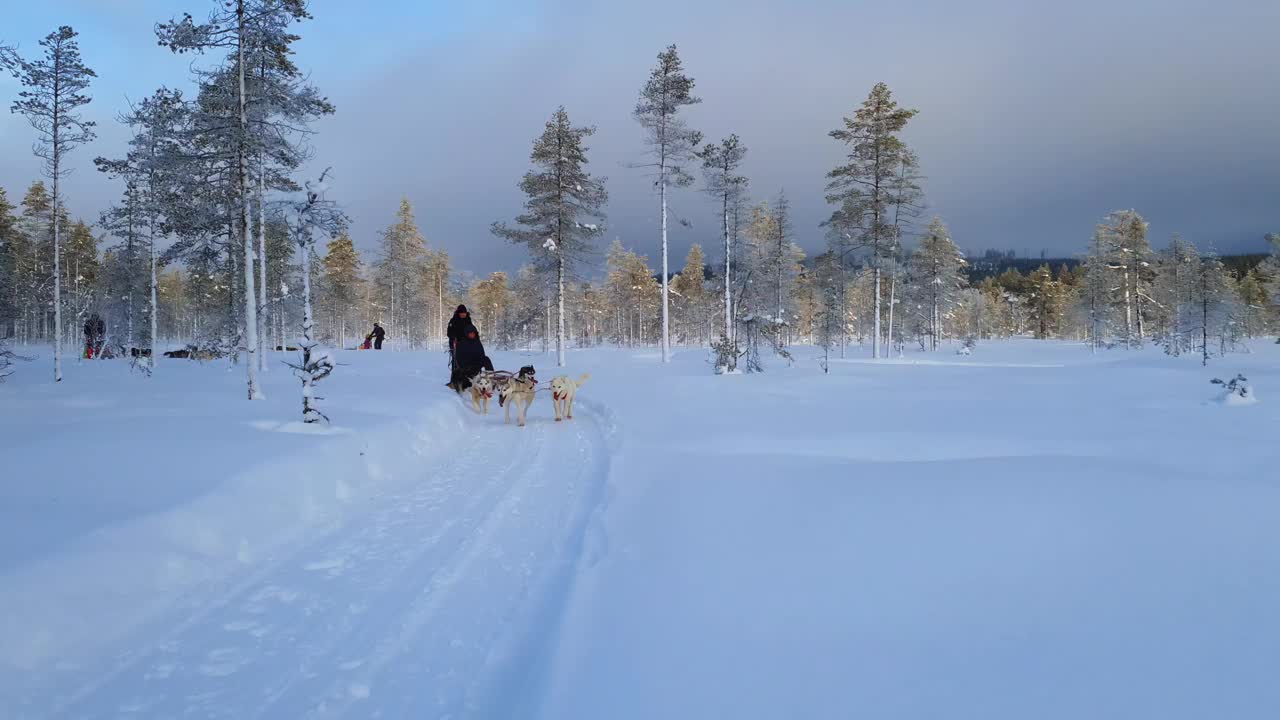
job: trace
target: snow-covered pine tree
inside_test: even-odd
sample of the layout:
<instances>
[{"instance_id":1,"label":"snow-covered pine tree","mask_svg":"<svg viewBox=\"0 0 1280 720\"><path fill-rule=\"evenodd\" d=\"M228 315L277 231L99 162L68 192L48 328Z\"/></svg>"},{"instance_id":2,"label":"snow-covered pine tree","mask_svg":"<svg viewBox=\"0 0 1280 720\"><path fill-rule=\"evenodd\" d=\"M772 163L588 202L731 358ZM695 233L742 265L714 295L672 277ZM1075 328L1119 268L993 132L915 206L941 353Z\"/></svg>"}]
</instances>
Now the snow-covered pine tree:
<instances>
[{"instance_id":1,"label":"snow-covered pine tree","mask_svg":"<svg viewBox=\"0 0 1280 720\"><path fill-rule=\"evenodd\" d=\"M1264 279L1264 285L1270 294L1272 303L1280 306L1280 233L1270 233L1265 236L1272 249L1270 256L1259 266Z\"/></svg>"},{"instance_id":2,"label":"snow-covered pine tree","mask_svg":"<svg viewBox=\"0 0 1280 720\"><path fill-rule=\"evenodd\" d=\"M64 163L65 157L71 150L94 139L94 121L85 120L78 110L92 100L84 94L96 73L83 64L76 39L77 33L69 26L62 26L39 42L45 52L41 59L26 60L10 49L0 53L0 61L25 88L11 107L11 111L25 116L37 133L34 152L43 162L46 175L52 182L51 214L53 259L54 355L54 382L62 380L62 353L61 240L60 219L62 202L60 181L68 171Z\"/></svg>"},{"instance_id":3,"label":"snow-covered pine tree","mask_svg":"<svg viewBox=\"0 0 1280 720\"><path fill-rule=\"evenodd\" d=\"M299 363L290 365L302 382L303 416L304 424L330 420L318 407L319 397L315 395L315 385L333 372L335 366L330 352L321 349L313 331L314 326L312 276L312 259L315 254L315 235L320 232L334 238L346 229L346 217L333 202L325 198L329 170L325 170L315 183L307 183L300 197L285 203L286 215L290 235L295 243L302 262L302 334L299 342L300 356Z\"/></svg>"},{"instance_id":4,"label":"snow-covered pine tree","mask_svg":"<svg viewBox=\"0 0 1280 720\"><path fill-rule=\"evenodd\" d=\"M13 213L15 207L9 201L4 188L0 187L0 328L9 328L12 335L17 336L18 325L20 314L20 298L18 282L18 269L20 262L22 246L17 217ZM7 333L0 329L0 337L4 337Z\"/></svg>"},{"instance_id":5,"label":"snow-covered pine tree","mask_svg":"<svg viewBox=\"0 0 1280 720\"><path fill-rule=\"evenodd\" d=\"M1194 314L1193 300L1195 284L1201 262L1199 254L1194 245L1176 234L1172 237L1169 247L1158 255L1153 293L1153 306L1158 309L1156 326L1158 338L1166 353L1176 356L1190 351L1194 345Z\"/></svg>"},{"instance_id":6,"label":"snow-covered pine tree","mask_svg":"<svg viewBox=\"0 0 1280 720\"><path fill-rule=\"evenodd\" d=\"M817 294L813 325L813 343L823 351L822 368L825 374L829 372L831 350L839 343L842 333L842 326L845 322L844 309L841 304L843 293L839 285L843 282L844 274L839 265L839 261L835 254L829 250L815 258L812 284Z\"/></svg>"},{"instance_id":7,"label":"snow-covered pine tree","mask_svg":"<svg viewBox=\"0 0 1280 720\"><path fill-rule=\"evenodd\" d=\"M1044 264L1031 273L1027 284L1029 291L1026 305L1034 335L1038 339L1045 339L1058 336L1060 328L1063 298L1061 284L1055 278L1048 265Z\"/></svg>"},{"instance_id":8,"label":"snow-covered pine tree","mask_svg":"<svg viewBox=\"0 0 1280 720\"><path fill-rule=\"evenodd\" d=\"M712 196L720 206L721 226L724 253L723 276L723 301L724 305L723 338L732 340L734 333L732 290L733 267L732 260L737 243L739 224L733 220L740 215L749 181L746 176L739 174L747 149L741 142L736 134L732 134L717 144L709 143L698 153L703 162L706 192Z\"/></svg>"},{"instance_id":9,"label":"snow-covered pine tree","mask_svg":"<svg viewBox=\"0 0 1280 720\"><path fill-rule=\"evenodd\" d=\"M113 298L125 292L126 346L136 346L134 317L149 318L149 331L145 348L158 348L158 248L166 215L174 215L173 173L182 165L178 143L186 113L180 93L162 88L119 118L133 130L125 158L114 160L98 157L94 161L99 170L125 182L123 202L103 213L103 225L123 241L118 249L124 261L117 266L124 274L113 273ZM154 371L157 353L153 351L146 362ZM147 298L143 312L143 295Z\"/></svg>"},{"instance_id":10,"label":"snow-covered pine tree","mask_svg":"<svg viewBox=\"0 0 1280 720\"><path fill-rule=\"evenodd\" d=\"M1094 233L1082 265L1083 277L1080 285L1078 298L1080 311L1087 327L1086 334L1093 352L1106 345L1111 334L1112 298L1112 273L1108 259L1110 253L1106 235L1100 225Z\"/></svg>"},{"instance_id":11,"label":"snow-covered pine tree","mask_svg":"<svg viewBox=\"0 0 1280 720\"><path fill-rule=\"evenodd\" d=\"M598 223L603 220L607 195L603 178L595 178L586 170L588 149L582 142L596 132L593 126L574 127L563 105L552 114L541 135L534 140L531 160L536 168L526 173L519 186L526 195L525 211L515 219L516 228L500 222L493 223L492 232L497 236L528 246L536 261L555 272L555 292L558 311L556 337L557 366L565 366L565 283L592 249L591 242L604 232Z\"/></svg>"},{"instance_id":12,"label":"snow-covered pine tree","mask_svg":"<svg viewBox=\"0 0 1280 720\"><path fill-rule=\"evenodd\" d=\"M1196 267L1193 279L1191 298L1195 338L1204 366L1213 354L1211 338L1219 340L1219 354L1224 354L1230 344L1236 300L1228 279L1227 272L1220 259L1212 254L1206 254Z\"/></svg>"},{"instance_id":13,"label":"snow-covered pine tree","mask_svg":"<svg viewBox=\"0 0 1280 720\"><path fill-rule=\"evenodd\" d=\"M1262 276L1256 268L1245 272L1234 280L1234 289L1237 294L1240 326L1241 331L1246 338L1253 338L1265 333L1267 326L1267 309L1271 302Z\"/></svg>"},{"instance_id":14,"label":"snow-covered pine tree","mask_svg":"<svg viewBox=\"0 0 1280 720\"><path fill-rule=\"evenodd\" d=\"M203 127L221 140L221 161L232 167L225 199L234 242L243 250L243 273L239 276L243 293L243 342L247 352L248 395L251 400L263 397L256 377L261 364L258 312L263 299L255 287L262 281L254 277L255 251L252 230L252 201L255 191L262 206L264 189L271 177L269 158L291 170L303 157L289 138L305 132L306 121L333 110L331 106L304 82L289 57L291 44L299 38L291 31L294 24L309 18L305 0L216 0L207 21L199 24L189 15L156 25L158 41L177 53L228 50L227 66L205 74L204 89L229 87L230 93L203 94L202 110L218 118ZM251 183L251 165L256 161L259 167L256 188ZM258 250L265 255L265 239L260 222Z\"/></svg>"},{"instance_id":15,"label":"snow-covered pine tree","mask_svg":"<svg viewBox=\"0 0 1280 720\"><path fill-rule=\"evenodd\" d=\"M913 286L912 291L913 301L924 309L923 323L929 338L930 349L937 350L939 340L944 330L944 318L957 301L959 292L967 283L964 273L966 262L962 253L952 240L944 223L940 218L934 217L920 240L920 245L910 258L910 270Z\"/></svg>"},{"instance_id":16,"label":"snow-covered pine tree","mask_svg":"<svg viewBox=\"0 0 1280 720\"><path fill-rule=\"evenodd\" d=\"M1149 299L1151 248L1146 236L1148 224L1135 210L1113 211L1097 228L1105 248L1107 265L1120 282L1116 298L1120 315L1123 320L1123 341L1131 347L1141 346L1145 335L1144 318L1145 304Z\"/></svg>"},{"instance_id":17,"label":"snow-covered pine tree","mask_svg":"<svg viewBox=\"0 0 1280 720\"><path fill-rule=\"evenodd\" d=\"M923 191L920 185L919 159L915 152L905 147L899 156L899 171L894 182L893 201L893 211L895 232L900 239L906 230L913 226L915 221L923 212ZM895 309L898 302L898 281L902 275L899 259L901 246L897 253L891 259L889 273L889 304L886 340L892 350L894 344L894 329Z\"/></svg>"},{"instance_id":18,"label":"snow-covered pine tree","mask_svg":"<svg viewBox=\"0 0 1280 720\"><path fill-rule=\"evenodd\" d=\"M641 166L655 170L655 186L659 188L661 213L661 304L662 308L661 337L662 360L667 363L670 358L668 236L668 187L687 187L693 180L683 166L693 158L702 139L701 133L689 129L679 113L683 107L699 103L701 99L692 95L694 80L685 74L675 44L658 55L658 60L641 92L633 115L644 130L653 162Z\"/></svg>"},{"instance_id":19,"label":"snow-covered pine tree","mask_svg":"<svg viewBox=\"0 0 1280 720\"><path fill-rule=\"evenodd\" d=\"M918 110L899 107L887 85L878 83L852 117L844 118L844 128L831 131L829 135L847 146L847 161L828 173L827 202L838 206L827 222L833 232L833 248L843 263L854 250L869 251L873 277L874 329L872 344L872 358L880 358L881 277L883 260L896 256L900 246L900 236L892 212L901 189L899 181L906 145L898 136Z\"/></svg>"}]
</instances>

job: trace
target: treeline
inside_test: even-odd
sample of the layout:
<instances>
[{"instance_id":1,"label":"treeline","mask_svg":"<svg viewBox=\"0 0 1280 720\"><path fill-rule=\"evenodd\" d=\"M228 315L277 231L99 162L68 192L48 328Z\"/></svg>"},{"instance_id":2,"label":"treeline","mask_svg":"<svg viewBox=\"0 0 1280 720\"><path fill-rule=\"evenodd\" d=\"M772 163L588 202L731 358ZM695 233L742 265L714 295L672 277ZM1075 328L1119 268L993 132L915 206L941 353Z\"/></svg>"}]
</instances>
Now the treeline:
<instances>
[{"instance_id":1,"label":"treeline","mask_svg":"<svg viewBox=\"0 0 1280 720\"><path fill-rule=\"evenodd\" d=\"M576 125L561 106L533 138L530 169L517 183L527 199L520 215L491 225L494 236L527 247L531 263L515 274L495 273L474 282L452 268L448 254L430 246L405 200L382 234L376 254L361 258L335 205L323 199L328 173L310 183L296 176L310 156L310 123L336 110L292 61L298 26L311 17L302 0L217 0L205 22L187 15L155 26L158 42L175 53L204 53L210 63L193 67L191 92L162 87L120 116L132 136L123 157L95 159L98 169L121 183L121 198L92 224L68 218L59 188L65 154L93 139L93 124L78 116L95 73L81 62L73 29L63 26L40 42L45 56L32 60L0 47L0 59L25 88L13 108L30 119L50 183L34 182L16 205L0 193L0 333L28 343L55 341L55 377L62 343L76 347L82 321L91 311L104 315L115 346L151 348L166 340L186 342L246 361L249 397L260 397L255 372L266 367L262 348L322 342L347 348L380 320L394 349L439 348L452 306L470 303L487 340L501 347L555 345L562 365L566 347L599 343L660 344L665 359L673 342L711 345L726 368L744 357L748 369L760 368L762 347L786 356L788 344L807 341L843 355L851 344L866 344L874 358L912 346L936 351L944 341L1020 335L1085 340L1094 348L1159 342L1172 353L1196 352L1205 359L1275 327L1273 303L1280 261L1235 268L1177 238L1166 251L1153 252L1142 217L1130 210L1105 217L1079 264L1004 270L994 277L974 268L1007 258L965 259L941 218L924 221L926 204L919 158L902 137L917 110L901 106L881 82L828 135L840 152L827 176L826 248L811 258L800 249L787 195L750 198L751 182L741 171L748 145L734 133L712 143L686 125L682 111L700 101L674 45L661 52L639 92L633 118L640 127L646 155L634 168L653 177L661 241L657 267L616 239L599 264L608 196L605 181L589 172L589 140L596 128ZM696 244L678 273L668 259L669 233L668 195L692 186L713 203L721 222L712 258Z\"/></svg>"}]
</instances>

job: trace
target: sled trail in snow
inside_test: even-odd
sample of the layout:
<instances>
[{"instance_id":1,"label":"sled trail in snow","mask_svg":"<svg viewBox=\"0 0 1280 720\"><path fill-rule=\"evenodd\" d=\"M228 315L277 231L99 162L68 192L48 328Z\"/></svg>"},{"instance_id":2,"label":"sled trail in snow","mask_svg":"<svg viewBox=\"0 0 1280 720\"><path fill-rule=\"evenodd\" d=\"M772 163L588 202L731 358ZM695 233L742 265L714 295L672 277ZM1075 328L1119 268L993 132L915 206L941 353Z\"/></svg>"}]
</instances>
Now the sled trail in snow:
<instances>
[{"instance_id":1,"label":"sled trail in snow","mask_svg":"<svg viewBox=\"0 0 1280 720\"><path fill-rule=\"evenodd\" d=\"M224 594L181 611L167 627L144 630L120 645L127 649L106 666L57 680L62 687L41 689L43 707L27 706L38 717L200 717L204 718L469 717L496 712L513 699L484 692L498 674L529 675L519 664L540 654L534 644L548 612L558 612L587 521L604 483L608 459L599 427L588 412L571 424L532 423L522 430L485 418L435 467L423 467L422 480L403 483L366 502L336 526L241 578Z\"/></svg>"}]
</instances>

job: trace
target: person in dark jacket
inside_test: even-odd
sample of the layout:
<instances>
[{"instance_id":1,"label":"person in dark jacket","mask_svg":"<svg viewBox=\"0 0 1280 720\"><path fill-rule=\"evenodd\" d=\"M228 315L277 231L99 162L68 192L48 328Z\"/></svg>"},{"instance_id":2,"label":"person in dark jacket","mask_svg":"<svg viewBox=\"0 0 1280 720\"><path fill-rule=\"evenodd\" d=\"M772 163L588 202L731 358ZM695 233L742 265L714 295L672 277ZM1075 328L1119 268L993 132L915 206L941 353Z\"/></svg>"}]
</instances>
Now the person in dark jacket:
<instances>
[{"instance_id":1,"label":"person in dark jacket","mask_svg":"<svg viewBox=\"0 0 1280 720\"><path fill-rule=\"evenodd\" d=\"M465 335L469 329L474 329L474 324L465 305L460 304L455 311L447 326L447 337L449 350L452 355L457 343L457 341Z\"/></svg>"},{"instance_id":2,"label":"person in dark jacket","mask_svg":"<svg viewBox=\"0 0 1280 720\"><path fill-rule=\"evenodd\" d=\"M453 367L449 386L454 388L457 392L461 392L470 386L470 379L478 374L482 369L492 372L494 367L491 361L487 356L476 329L471 325L455 343L453 350Z\"/></svg>"},{"instance_id":3,"label":"person in dark jacket","mask_svg":"<svg viewBox=\"0 0 1280 720\"><path fill-rule=\"evenodd\" d=\"M97 313L93 313L88 319L84 327L86 350L86 356L92 358L101 356L105 342L105 333L106 335L105 323Z\"/></svg>"},{"instance_id":4,"label":"person in dark jacket","mask_svg":"<svg viewBox=\"0 0 1280 720\"><path fill-rule=\"evenodd\" d=\"M373 344L372 347L376 350L381 350L385 335L385 331L379 323L375 321L373 330L369 335L367 339L371 339Z\"/></svg>"}]
</instances>

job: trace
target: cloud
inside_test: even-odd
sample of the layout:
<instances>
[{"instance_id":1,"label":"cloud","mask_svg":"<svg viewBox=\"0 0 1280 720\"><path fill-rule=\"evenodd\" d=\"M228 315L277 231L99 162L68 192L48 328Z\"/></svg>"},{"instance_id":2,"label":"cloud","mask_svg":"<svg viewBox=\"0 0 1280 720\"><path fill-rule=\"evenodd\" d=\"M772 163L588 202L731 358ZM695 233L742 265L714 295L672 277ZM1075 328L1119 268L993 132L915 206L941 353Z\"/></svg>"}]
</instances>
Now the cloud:
<instances>
[{"instance_id":1,"label":"cloud","mask_svg":"<svg viewBox=\"0 0 1280 720\"><path fill-rule=\"evenodd\" d=\"M314 2L315 20L302 28L298 59L339 110L318 125L316 164L335 167L334 196L350 210L357 245L370 252L403 195L411 198L426 236L469 271L512 270L527 252L489 235L490 222L514 218L523 200L515 185L527 168L531 142L555 107L563 103L576 123L597 125L590 152L593 172L610 178L609 234L657 261L657 201L648 178L627 165L642 158L641 134L630 110L658 51L675 41L704 101L689 112L689 122L713 140L735 131L750 149L746 166L756 198L772 198L783 187L791 198L798 242L810 252L821 248L824 174L840 160L840 147L827 136L879 80L888 82L901 102L921 111L905 135L922 157L930 212L944 216L961 246L1074 255L1107 211L1134 206L1149 219L1157 243L1174 231L1225 251L1263 248L1262 233L1279 228L1280 148L1274 129L1280 98L1271 28L1280 23L1280 4L1231 1L1207 5L1184 0L1071 3L908 2L877 6L846 2L735 0L658 0L644 3L554 1L448 6L393 2L366 5ZM125 3L113 15L112 28L138 28L125 52L90 46L91 29L85 29L85 55L102 76L95 107L104 137L75 160L82 164L123 144L123 134L105 129L125 94L145 96L162 73L181 72L185 63L144 42L156 9L135 12ZM703 242L714 259L717 222L710 201L694 189L674 193L672 211L692 224L672 232L672 261L678 265L691 242ZM35 171L28 132L6 118L0 122L1 181L16 195ZM69 185L73 209L91 216L119 190L84 169Z\"/></svg>"}]
</instances>

